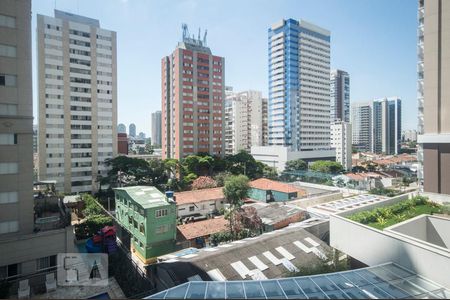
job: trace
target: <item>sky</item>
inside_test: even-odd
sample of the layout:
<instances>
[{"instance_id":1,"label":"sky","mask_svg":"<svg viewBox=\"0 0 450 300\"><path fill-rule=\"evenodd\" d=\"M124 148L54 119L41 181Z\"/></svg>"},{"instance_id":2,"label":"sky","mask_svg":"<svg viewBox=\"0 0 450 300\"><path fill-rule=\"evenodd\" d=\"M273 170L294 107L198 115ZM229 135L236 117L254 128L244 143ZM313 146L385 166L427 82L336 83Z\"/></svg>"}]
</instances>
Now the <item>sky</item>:
<instances>
[{"instance_id":1,"label":"sky","mask_svg":"<svg viewBox=\"0 0 450 300\"><path fill-rule=\"evenodd\" d=\"M102 28L117 31L118 122L127 125L135 123L138 131L150 135L151 113L161 108L161 59L173 52L182 35L182 23L188 24L191 33L197 34L199 28L208 30L207 42L214 55L225 56L225 85L233 87L235 91L252 89L262 91L264 97L268 95L268 54L267 31L270 25L284 18L303 19L331 31L331 67L347 71L351 77L350 102L361 102L383 97L397 96L402 99L403 117L402 123L403 129L417 129L417 94L416 89L417 1L411 0L197 0L32 0L33 36L33 61L34 115L37 116L36 39L36 14L53 16L53 9L57 9L98 19Z\"/></svg>"}]
</instances>

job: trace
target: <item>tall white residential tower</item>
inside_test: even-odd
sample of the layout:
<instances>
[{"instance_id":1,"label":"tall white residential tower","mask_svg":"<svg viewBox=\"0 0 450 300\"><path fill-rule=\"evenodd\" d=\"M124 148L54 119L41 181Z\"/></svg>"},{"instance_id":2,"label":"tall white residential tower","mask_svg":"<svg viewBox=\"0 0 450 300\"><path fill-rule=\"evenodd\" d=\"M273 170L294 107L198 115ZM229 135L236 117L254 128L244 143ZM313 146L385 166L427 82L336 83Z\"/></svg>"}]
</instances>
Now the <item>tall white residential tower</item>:
<instances>
[{"instance_id":1,"label":"tall white residential tower","mask_svg":"<svg viewBox=\"0 0 450 300\"><path fill-rule=\"evenodd\" d=\"M96 178L107 175L106 160L115 156L117 152L117 82L116 49L116 33L101 28L98 20L56 10L54 17L38 15L37 26L39 104L39 176L41 180L56 180L58 190L68 193L96 191L99 184Z\"/></svg>"}]
</instances>

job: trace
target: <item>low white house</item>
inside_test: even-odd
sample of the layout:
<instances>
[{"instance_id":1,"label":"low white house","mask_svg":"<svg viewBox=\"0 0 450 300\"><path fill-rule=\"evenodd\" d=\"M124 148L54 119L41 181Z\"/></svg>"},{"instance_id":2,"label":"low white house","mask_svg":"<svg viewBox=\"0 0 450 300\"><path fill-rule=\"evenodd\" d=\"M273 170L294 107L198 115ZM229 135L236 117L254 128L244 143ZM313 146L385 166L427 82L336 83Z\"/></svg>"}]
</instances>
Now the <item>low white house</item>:
<instances>
[{"instance_id":1,"label":"low white house","mask_svg":"<svg viewBox=\"0 0 450 300\"><path fill-rule=\"evenodd\" d=\"M199 214L205 216L219 210L224 207L225 202L225 198L222 191L222 187L217 187L219 188L214 188L198 190L191 191L179 192L174 194L177 205L177 217L184 217Z\"/></svg>"}]
</instances>

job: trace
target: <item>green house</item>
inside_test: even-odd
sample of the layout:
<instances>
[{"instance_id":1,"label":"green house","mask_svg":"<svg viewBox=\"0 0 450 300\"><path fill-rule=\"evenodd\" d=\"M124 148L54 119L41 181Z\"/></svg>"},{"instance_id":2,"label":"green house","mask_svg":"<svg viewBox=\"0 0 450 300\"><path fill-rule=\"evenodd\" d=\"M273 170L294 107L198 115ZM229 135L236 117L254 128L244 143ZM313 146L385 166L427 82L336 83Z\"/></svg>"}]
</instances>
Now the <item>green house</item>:
<instances>
[{"instance_id":1,"label":"green house","mask_svg":"<svg viewBox=\"0 0 450 300\"><path fill-rule=\"evenodd\" d=\"M131 247L133 252L146 264L154 262L157 256L173 252L175 248L176 236L176 204L173 200L169 199L155 187L147 186L135 186L131 187L115 188L116 217L119 223L131 233Z\"/></svg>"}]
</instances>

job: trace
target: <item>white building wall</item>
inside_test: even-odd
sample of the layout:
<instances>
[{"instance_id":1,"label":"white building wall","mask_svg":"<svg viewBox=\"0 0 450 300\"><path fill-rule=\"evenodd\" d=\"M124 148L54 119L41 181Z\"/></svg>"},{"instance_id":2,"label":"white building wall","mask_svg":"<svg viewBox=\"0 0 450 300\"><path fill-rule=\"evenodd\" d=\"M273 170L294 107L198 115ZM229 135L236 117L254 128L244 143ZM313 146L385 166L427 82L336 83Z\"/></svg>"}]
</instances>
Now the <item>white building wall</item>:
<instances>
[{"instance_id":1,"label":"white building wall","mask_svg":"<svg viewBox=\"0 0 450 300\"><path fill-rule=\"evenodd\" d=\"M336 161L342 164L343 167L347 170L351 170L352 166L352 127L350 123L344 122L337 122L331 124L331 147L335 149L336 153Z\"/></svg>"},{"instance_id":2,"label":"white building wall","mask_svg":"<svg viewBox=\"0 0 450 300\"><path fill-rule=\"evenodd\" d=\"M203 202L195 203L191 203L179 205L177 205L177 217L183 217L195 214L200 214L206 216L207 214L211 214L213 211L218 210L224 207L224 199L220 199L222 200L201 201Z\"/></svg>"},{"instance_id":3,"label":"white building wall","mask_svg":"<svg viewBox=\"0 0 450 300\"><path fill-rule=\"evenodd\" d=\"M230 89L226 92L225 111L225 148L227 154L235 154L242 150L250 151L252 146L263 146L263 136L264 132L263 125L263 102L261 92L252 90L240 92L234 92Z\"/></svg>"}]
</instances>

